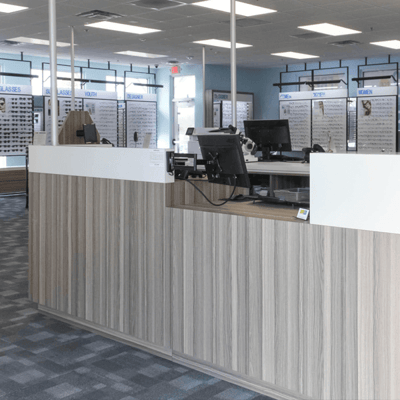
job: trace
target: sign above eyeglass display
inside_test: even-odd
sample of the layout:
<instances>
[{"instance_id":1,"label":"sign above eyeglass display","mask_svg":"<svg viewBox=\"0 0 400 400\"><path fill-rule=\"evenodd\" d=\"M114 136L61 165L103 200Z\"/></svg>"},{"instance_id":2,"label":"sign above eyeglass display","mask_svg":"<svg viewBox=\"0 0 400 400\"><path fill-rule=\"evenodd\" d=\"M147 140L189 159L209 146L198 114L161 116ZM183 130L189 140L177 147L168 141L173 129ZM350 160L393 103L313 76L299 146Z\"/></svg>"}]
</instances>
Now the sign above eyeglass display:
<instances>
[{"instance_id":1,"label":"sign above eyeglass display","mask_svg":"<svg viewBox=\"0 0 400 400\"><path fill-rule=\"evenodd\" d=\"M140 94L130 93L126 93L126 100L138 101L145 102L156 102L157 100L157 94Z\"/></svg>"},{"instance_id":2,"label":"sign above eyeglass display","mask_svg":"<svg viewBox=\"0 0 400 400\"><path fill-rule=\"evenodd\" d=\"M103 99L108 100L117 100L117 93L115 92L90 90L76 89L75 92L75 97L78 98ZM58 89L58 97L71 97L72 93L71 89ZM51 92L50 88L46 88L45 93L46 96L50 96Z\"/></svg>"},{"instance_id":3,"label":"sign above eyeglass display","mask_svg":"<svg viewBox=\"0 0 400 400\"><path fill-rule=\"evenodd\" d=\"M32 88L31 86L21 85L0 85L0 93L4 94L19 95L32 95Z\"/></svg>"},{"instance_id":4,"label":"sign above eyeglass display","mask_svg":"<svg viewBox=\"0 0 400 400\"><path fill-rule=\"evenodd\" d=\"M357 89L357 97L374 96L384 96L397 95L397 86L390 86L386 87L375 87L365 88L367 87Z\"/></svg>"},{"instance_id":5,"label":"sign above eyeglass display","mask_svg":"<svg viewBox=\"0 0 400 400\"><path fill-rule=\"evenodd\" d=\"M331 90L320 90L301 92L287 92L279 94L279 101L292 100L304 100L321 99L328 98L326 99L339 98L347 98L348 96L347 89L336 89Z\"/></svg>"}]
</instances>

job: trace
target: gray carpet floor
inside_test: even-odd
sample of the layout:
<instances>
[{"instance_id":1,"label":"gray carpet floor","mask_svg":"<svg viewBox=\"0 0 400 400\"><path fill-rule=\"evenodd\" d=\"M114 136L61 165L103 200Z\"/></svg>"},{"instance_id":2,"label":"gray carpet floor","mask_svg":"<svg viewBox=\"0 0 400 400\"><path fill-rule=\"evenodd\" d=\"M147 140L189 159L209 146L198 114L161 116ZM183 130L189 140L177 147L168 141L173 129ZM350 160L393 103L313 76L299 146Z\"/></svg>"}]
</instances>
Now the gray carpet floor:
<instances>
[{"instance_id":1,"label":"gray carpet floor","mask_svg":"<svg viewBox=\"0 0 400 400\"><path fill-rule=\"evenodd\" d=\"M0 197L0 400L20 400L24 399L41 400L53 399L116 400L206 400L210 399L227 400L274 400L270 398L181 366L172 362L48 317L38 313L36 305L28 300L28 213L25 209L25 197Z\"/></svg>"}]
</instances>

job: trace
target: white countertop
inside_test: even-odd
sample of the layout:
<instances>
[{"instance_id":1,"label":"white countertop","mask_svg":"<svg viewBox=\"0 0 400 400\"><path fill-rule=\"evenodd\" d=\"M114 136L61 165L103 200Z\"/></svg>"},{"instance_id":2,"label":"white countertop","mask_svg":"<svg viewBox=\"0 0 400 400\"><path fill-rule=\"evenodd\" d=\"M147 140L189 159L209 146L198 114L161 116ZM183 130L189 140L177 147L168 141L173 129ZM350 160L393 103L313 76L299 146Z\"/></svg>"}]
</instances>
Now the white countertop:
<instances>
[{"instance_id":1,"label":"white countertop","mask_svg":"<svg viewBox=\"0 0 400 400\"><path fill-rule=\"evenodd\" d=\"M399 183L400 169L400 154L341 154L315 153L311 155L310 203L311 207L310 218L311 224L390 233L400 234L400 187Z\"/></svg>"},{"instance_id":2,"label":"white countertop","mask_svg":"<svg viewBox=\"0 0 400 400\"><path fill-rule=\"evenodd\" d=\"M171 150L163 149L110 148L98 146L29 146L29 171L35 173L42 173L60 175L65 175L122 180L161 183L170 183L174 182L174 177L169 175L166 171L167 160L166 153Z\"/></svg>"}]
</instances>

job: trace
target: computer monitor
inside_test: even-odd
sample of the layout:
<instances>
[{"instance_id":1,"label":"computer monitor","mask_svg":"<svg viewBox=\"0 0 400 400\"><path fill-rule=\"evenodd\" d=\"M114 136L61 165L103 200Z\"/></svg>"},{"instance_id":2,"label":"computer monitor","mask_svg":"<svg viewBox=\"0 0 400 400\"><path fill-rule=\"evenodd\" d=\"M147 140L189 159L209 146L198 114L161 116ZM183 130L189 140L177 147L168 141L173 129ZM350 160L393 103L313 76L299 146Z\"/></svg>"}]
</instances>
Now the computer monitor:
<instances>
[{"instance_id":1,"label":"computer monitor","mask_svg":"<svg viewBox=\"0 0 400 400\"><path fill-rule=\"evenodd\" d=\"M250 120L244 121L245 131L245 136L251 139L262 151L264 161L265 160L270 160L270 153L273 151L279 151L282 156L282 151L292 151L289 125L289 120L282 120Z\"/></svg>"},{"instance_id":2,"label":"computer monitor","mask_svg":"<svg viewBox=\"0 0 400 400\"><path fill-rule=\"evenodd\" d=\"M201 151L206 164L205 167L209 182L214 183L227 185L241 187L250 188L251 186L244 158L239 135L220 134L212 135L199 135L198 138Z\"/></svg>"},{"instance_id":3,"label":"computer monitor","mask_svg":"<svg viewBox=\"0 0 400 400\"><path fill-rule=\"evenodd\" d=\"M94 124L84 124L83 127L83 134L85 142L86 143L97 143L97 136L96 125Z\"/></svg>"}]
</instances>

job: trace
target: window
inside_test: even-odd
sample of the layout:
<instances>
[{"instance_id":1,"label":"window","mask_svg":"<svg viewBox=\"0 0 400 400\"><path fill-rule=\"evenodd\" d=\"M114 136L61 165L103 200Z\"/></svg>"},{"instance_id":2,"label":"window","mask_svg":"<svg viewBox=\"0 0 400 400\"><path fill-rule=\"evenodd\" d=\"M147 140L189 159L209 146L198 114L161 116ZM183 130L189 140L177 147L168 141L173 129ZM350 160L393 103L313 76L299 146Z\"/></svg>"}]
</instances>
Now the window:
<instances>
[{"instance_id":1,"label":"window","mask_svg":"<svg viewBox=\"0 0 400 400\"><path fill-rule=\"evenodd\" d=\"M132 93L145 94L149 93L149 87L145 86L137 86L133 85L136 83L143 84L149 84L149 79L143 78L131 78L127 77L126 80L126 92L128 93Z\"/></svg>"},{"instance_id":2,"label":"window","mask_svg":"<svg viewBox=\"0 0 400 400\"><path fill-rule=\"evenodd\" d=\"M196 86L195 77L194 75L190 75L188 76L180 76L174 77L174 99L195 98L196 90Z\"/></svg>"},{"instance_id":3,"label":"window","mask_svg":"<svg viewBox=\"0 0 400 400\"><path fill-rule=\"evenodd\" d=\"M58 80L57 83L57 87L60 89L70 89L71 87L71 81L69 80ZM51 86L50 71L47 70L43 71L44 85L47 88ZM57 77L67 78L71 79L71 72L62 71L58 71L57 73ZM79 89L81 88L81 84L79 81L75 81L75 89ZM80 79L80 74L79 72L75 72L75 79Z\"/></svg>"},{"instance_id":4,"label":"window","mask_svg":"<svg viewBox=\"0 0 400 400\"><path fill-rule=\"evenodd\" d=\"M320 84L316 84L313 90L323 90L342 89L346 89L347 87L345 83L346 81L346 74L342 73L337 74L319 75L314 75L314 81L322 83ZM306 85L300 85L300 91L311 91L313 87ZM323 81L330 81L333 80L342 80L342 82L335 84L324 84ZM300 77L299 82L304 82L311 81L311 76L304 77Z\"/></svg>"},{"instance_id":5,"label":"window","mask_svg":"<svg viewBox=\"0 0 400 400\"><path fill-rule=\"evenodd\" d=\"M31 80L32 84L32 94L36 96L41 96L43 95L42 88L42 70L34 69L32 71L32 75L38 75L38 78L34 78Z\"/></svg>"},{"instance_id":6,"label":"window","mask_svg":"<svg viewBox=\"0 0 400 400\"><path fill-rule=\"evenodd\" d=\"M367 88L370 87L379 87L396 86L396 83L394 79L390 78L385 78L387 79L373 79L365 81L363 87ZM369 78L381 76L393 76L397 79L397 71L395 70L378 70L374 71L366 71L362 73L365 78Z\"/></svg>"},{"instance_id":7,"label":"window","mask_svg":"<svg viewBox=\"0 0 400 400\"><path fill-rule=\"evenodd\" d=\"M113 92L117 91L117 99L120 100L124 100L124 85L119 84L119 85L110 84L106 84L106 91ZM106 77L106 81L113 82L115 82L115 76L113 75L109 75L107 76ZM119 82L123 82L124 80L125 79L121 77L117 77L116 81Z\"/></svg>"}]
</instances>

